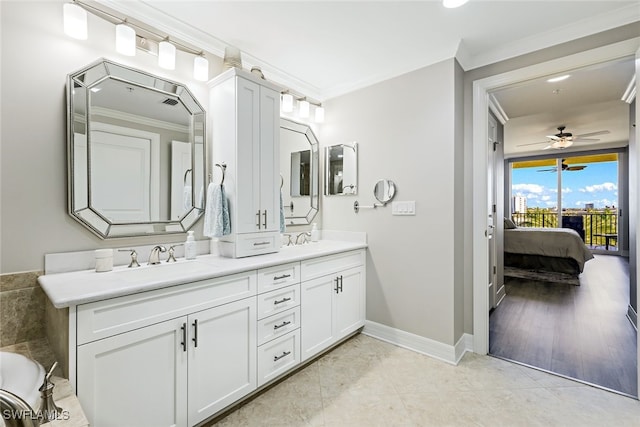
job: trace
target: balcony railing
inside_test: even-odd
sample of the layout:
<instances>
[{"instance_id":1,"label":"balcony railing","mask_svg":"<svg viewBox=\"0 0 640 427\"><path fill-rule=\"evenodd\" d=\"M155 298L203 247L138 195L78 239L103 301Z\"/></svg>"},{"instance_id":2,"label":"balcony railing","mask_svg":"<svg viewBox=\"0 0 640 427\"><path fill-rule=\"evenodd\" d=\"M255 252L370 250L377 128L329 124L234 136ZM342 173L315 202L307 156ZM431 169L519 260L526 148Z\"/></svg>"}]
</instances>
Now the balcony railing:
<instances>
[{"instance_id":1,"label":"balcony railing","mask_svg":"<svg viewBox=\"0 0 640 427\"><path fill-rule=\"evenodd\" d=\"M593 249L618 250L618 214L616 210L613 212L583 212L579 213L563 212L562 217L562 226L575 229L583 238L586 245ZM531 211L526 213L513 213L512 218L513 222L520 227L532 227L555 228L559 227L557 213L551 212L541 212Z\"/></svg>"}]
</instances>

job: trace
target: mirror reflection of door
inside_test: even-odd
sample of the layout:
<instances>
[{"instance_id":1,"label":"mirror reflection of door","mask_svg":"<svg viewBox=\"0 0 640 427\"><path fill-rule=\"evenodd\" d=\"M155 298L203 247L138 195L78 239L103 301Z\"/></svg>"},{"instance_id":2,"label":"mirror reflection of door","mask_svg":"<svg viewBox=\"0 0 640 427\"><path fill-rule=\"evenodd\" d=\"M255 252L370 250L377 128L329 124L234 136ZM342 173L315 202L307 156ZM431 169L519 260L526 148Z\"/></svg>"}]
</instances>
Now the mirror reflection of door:
<instances>
[{"instance_id":1,"label":"mirror reflection of door","mask_svg":"<svg viewBox=\"0 0 640 427\"><path fill-rule=\"evenodd\" d=\"M290 194L292 197L305 196L309 196L311 187L310 173L311 171L311 151L309 150L300 151L291 153L291 169Z\"/></svg>"},{"instance_id":2,"label":"mirror reflection of door","mask_svg":"<svg viewBox=\"0 0 640 427\"><path fill-rule=\"evenodd\" d=\"M193 174L191 148L191 144L174 140L171 143L171 219L178 220L192 208L194 195L193 180L194 176ZM195 192L199 192L197 187Z\"/></svg>"},{"instance_id":3,"label":"mirror reflection of door","mask_svg":"<svg viewBox=\"0 0 640 427\"><path fill-rule=\"evenodd\" d=\"M91 146L90 199L91 206L112 222L154 221L159 219L159 170L152 165L158 164L157 158L159 154L159 136L153 133L104 124L100 124L91 131Z\"/></svg>"}]
</instances>

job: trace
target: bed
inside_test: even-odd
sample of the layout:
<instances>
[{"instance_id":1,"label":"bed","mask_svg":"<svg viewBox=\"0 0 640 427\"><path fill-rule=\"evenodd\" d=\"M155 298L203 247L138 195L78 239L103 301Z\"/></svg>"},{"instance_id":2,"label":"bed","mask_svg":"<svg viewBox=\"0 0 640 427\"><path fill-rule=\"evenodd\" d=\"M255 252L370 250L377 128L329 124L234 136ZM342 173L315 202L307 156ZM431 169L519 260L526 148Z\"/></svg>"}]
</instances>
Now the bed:
<instances>
[{"instance_id":1,"label":"bed","mask_svg":"<svg viewBox=\"0 0 640 427\"><path fill-rule=\"evenodd\" d=\"M577 277L583 270L586 262L593 259L593 255L584 243L581 237L575 230L566 228L532 228L508 227L505 221L504 240L504 267L512 267L520 269L569 274Z\"/></svg>"}]
</instances>

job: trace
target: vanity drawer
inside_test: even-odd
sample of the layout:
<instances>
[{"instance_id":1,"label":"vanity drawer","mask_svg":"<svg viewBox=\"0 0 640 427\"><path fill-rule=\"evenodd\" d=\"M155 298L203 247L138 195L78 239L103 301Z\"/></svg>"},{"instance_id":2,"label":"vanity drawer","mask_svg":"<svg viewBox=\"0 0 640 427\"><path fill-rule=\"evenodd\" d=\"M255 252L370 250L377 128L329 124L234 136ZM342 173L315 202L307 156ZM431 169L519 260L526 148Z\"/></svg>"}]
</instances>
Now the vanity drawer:
<instances>
[{"instance_id":1,"label":"vanity drawer","mask_svg":"<svg viewBox=\"0 0 640 427\"><path fill-rule=\"evenodd\" d=\"M300 262L296 262L262 269L258 269L258 294L288 286L300 282Z\"/></svg>"},{"instance_id":2,"label":"vanity drawer","mask_svg":"<svg viewBox=\"0 0 640 427\"><path fill-rule=\"evenodd\" d=\"M300 305L300 285L298 284L264 293L258 296L258 320L284 311Z\"/></svg>"},{"instance_id":3,"label":"vanity drawer","mask_svg":"<svg viewBox=\"0 0 640 427\"><path fill-rule=\"evenodd\" d=\"M81 305L77 306L77 344L79 345L125 332L191 313L256 295L257 277L255 270L249 272L189 283Z\"/></svg>"},{"instance_id":4,"label":"vanity drawer","mask_svg":"<svg viewBox=\"0 0 640 427\"><path fill-rule=\"evenodd\" d=\"M365 250L357 250L350 252L322 257L305 260L301 262L301 280L305 281L351 268L364 265L365 261Z\"/></svg>"},{"instance_id":5,"label":"vanity drawer","mask_svg":"<svg viewBox=\"0 0 640 427\"><path fill-rule=\"evenodd\" d=\"M300 327L300 307L295 307L278 314L266 318L258 321L257 326L257 337L258 345L261 345L267 342L284 335Z\"/></svg>"},{"instance_id":6,"label":"vanity drawer","mask_svg":"<svg viewBox=\"0 0 640 427\"><path fill-rule=\"evenodd\" d=\"M281 246L281 237L279 233L275 232L262 232L258 233L237 234L236 238L235 249L235 257L243 257L263 254L277 252Z\"/></svg>"},{"instance_id":7,"label":"vanity drawer","mask_svg":"<svg viewBox=\"0 0 640 427\"><path fill-rule=\"evenodd\" d=\"M300 361L300 330L298 329L283 336L258 347L258 353L257 357L258 361L258 387L268 382L298 365Z\"/></svg>"}]
</instances>

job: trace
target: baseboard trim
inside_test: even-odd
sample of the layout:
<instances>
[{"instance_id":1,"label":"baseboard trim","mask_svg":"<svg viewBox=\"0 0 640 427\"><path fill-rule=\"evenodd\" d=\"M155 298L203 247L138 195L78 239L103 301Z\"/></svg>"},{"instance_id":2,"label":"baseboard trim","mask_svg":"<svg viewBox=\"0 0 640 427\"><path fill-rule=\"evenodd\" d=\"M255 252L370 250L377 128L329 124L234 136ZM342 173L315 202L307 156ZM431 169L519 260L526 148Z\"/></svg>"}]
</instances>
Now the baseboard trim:
<instances>
[{"instance_id":1,"label":"baseboard trim","mask_svg":"<svg viewBox=\"0 0 640 427\"><path fill-rule=\"evenodd\" d=\"M454 346L441 343L437 341L371 321L366 321L362 333L372 337L440 360L456 366L467 351L473 351L473 335L464 333Z\"/></svg>"},{"instance_id":2,"label":"baseboard trim","mask_svg":"<svg viewBox=\"0 0 640 427\"><path fill-rule=\"evenodd\" d=\"M631 305L628 306L627 316L629 320L635 329L638 330L638 320L636 311L635 311Z\"/></svg>"}]
</instances>

